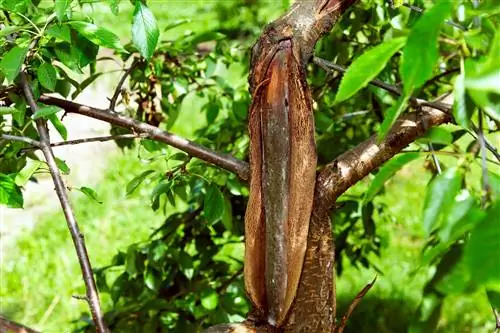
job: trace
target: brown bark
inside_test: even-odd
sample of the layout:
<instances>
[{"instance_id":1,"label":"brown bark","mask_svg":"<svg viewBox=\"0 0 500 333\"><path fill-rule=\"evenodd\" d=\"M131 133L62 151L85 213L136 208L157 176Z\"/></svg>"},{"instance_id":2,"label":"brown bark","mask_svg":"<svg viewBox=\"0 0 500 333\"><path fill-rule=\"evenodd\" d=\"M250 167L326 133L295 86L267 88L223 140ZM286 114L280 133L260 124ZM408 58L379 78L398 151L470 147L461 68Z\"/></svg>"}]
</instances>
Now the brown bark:
<instances>
[{"instance_id":1,"label":"brown bark","mask_svg":"<svg viewBox=\"0 0 500 333\"><path fill-rule=\"evenodd\" d=\"M18 323L9 320L1 316L0 317L0 332L3 333L37 333L39 332L28 327Z\"/></svg>"}]
</instances>

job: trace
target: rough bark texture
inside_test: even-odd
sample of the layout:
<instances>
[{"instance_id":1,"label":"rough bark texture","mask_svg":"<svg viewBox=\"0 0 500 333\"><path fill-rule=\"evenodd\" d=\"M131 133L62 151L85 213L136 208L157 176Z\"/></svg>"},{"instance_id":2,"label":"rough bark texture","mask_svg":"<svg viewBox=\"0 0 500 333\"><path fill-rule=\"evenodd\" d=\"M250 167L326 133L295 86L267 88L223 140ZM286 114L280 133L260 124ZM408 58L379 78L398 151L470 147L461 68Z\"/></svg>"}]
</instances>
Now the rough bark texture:
<instances>
[{"instance_id":1,"label":"rough bark texture","mask_svg":"<svg viewBox=\"0 0 500 333\"><path fill-rule=\"evenodd\" d=\"M312 98L306 82L305 67L311 57L315 45L320 36L329 31L337 19L354 1L330 0L298 1L284 16L267 26L264 32L253 48L249 81L253 100L249 115L250 149L250 197L245 220L246 235L245 269L245 284L257 321L265 321L272 327L285 327L291 331L326 331L333 326L332 283L333 251L330 224L327 210L319 210L313 217L313 229L309 231L315 184L316 160ZM287 323L285 321L296 296L307 246L309 248L304 275L301 288L300 306L296 306Z\"/></svg>"}]
</instances>

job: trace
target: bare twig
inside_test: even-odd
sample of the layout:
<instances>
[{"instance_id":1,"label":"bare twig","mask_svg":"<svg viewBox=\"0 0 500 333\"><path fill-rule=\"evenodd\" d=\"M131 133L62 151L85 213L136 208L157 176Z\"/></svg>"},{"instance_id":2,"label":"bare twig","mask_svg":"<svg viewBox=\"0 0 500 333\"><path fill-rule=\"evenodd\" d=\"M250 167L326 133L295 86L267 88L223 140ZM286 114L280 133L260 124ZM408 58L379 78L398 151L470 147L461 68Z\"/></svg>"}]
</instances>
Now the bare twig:
<instances>
[{"instance_id":1,"label":"bare twig","mask_svg":"<svg viewBox=\"0 0 500 333\"><path fill-rule=\"evenodd\" d=\"M133 62L132 63L129 68L125 71L121 78L116 87L113 95L110 101L109 109L112 111L115 111L116 104L123 85L126 79L131 72L139 62L139 58L134 58Z\"/></svg>"},{"instance_id":2,"label":"bare twig","mask_svg":"<svg viewBox=\"0 0 500 333\"><path fill-rule=\"evenodd\" d=\"M85 244L83 235L80 231L66 191L66 188L56 163L52 149L50 146L50 139L46 121L40 118L35 121L40 138L40 148L46 160L48 166L55 186L55 190L59 198L73 241L77 254L86 288L89 307L98 333L104 333L108 331L104 322L92 269ZM31 109L34 114L38 109L32 91L29 85L25 72L20 73L21 84L27 101Z\"/></svg>"},{"instance_id":3,"label":"bare twig","mask_svg":"<svg viewBox=\"0 0 500 333\"><path fill-rule=\"evenodd\" d=\"M41 144L39 141L32 139L28 137L18 136L5 134L1 134L0 137L2 139L13 141L23 142L28 144L39 148Z\"/></svg>"},{"instance_id":4,"label":"bare twig","mask_svg":"<svg viewBox=\"0 0 500 333\"><path fill-rule=\"evenodd\" d=\"M0 316L0 332L19 333L39 333L39 332L35 330L21 324L11 321L7 319L2 316Z\"/></svg>"},{"instance_id":5,"label":"bare twig","mask_svg":"<svg viewBox=\"0 0 500 333\"><path fill-rule=\"evenodd\" d=\"M230 155L219 153L199 144L153 126L128 117L103 110L56 98L50 96L42 95L40 101L49 105L56 105L62 108L67 112L80 114L97 119L122 127L130 129L136 133L145 134L151 139L165 143L183 151L190 155L215 165L232 172L239 176L243 180L248 180L249 174L248 164Z\"/></svg>"},{"instance_id":6,"label":"bare twig","mask_svg":"<svg viewBox=\"0 0 500 333\"><path fill-rule=\"evenodd\" d=\"M360 302L362 299L372 287L376 281L377 277L375 277L372 282L366 285L356 296L348 308L346 312L343 316L340 323L337 327L335 331L337 333L343 333L344 330L347 323L347 321L356 307Z\"/></svg>"},{"instance_id":7,"label":"bare twig","mask_svg":"<svg viewBox=\"0 0 500 333\"><path fill-rule=\"evenodd\" d=\"M436 168L438 174L441 174L442 172L440 164L435 153L435 151L433 147L432 143L428 143L428 147L432 157L433 162Z\"/></svg>"},{"instance_id":8,"label":"bare twig","mask_svg":"<svg viewBox=\"0 0 500 333\"><path fill-rule=\"evenodd\" d=\"M496 333L500 332L500 316L499 311L495 308L494 308L492 304L492 310L495 320L495 328L494 333Z\"/></svg>"}]
</instances>

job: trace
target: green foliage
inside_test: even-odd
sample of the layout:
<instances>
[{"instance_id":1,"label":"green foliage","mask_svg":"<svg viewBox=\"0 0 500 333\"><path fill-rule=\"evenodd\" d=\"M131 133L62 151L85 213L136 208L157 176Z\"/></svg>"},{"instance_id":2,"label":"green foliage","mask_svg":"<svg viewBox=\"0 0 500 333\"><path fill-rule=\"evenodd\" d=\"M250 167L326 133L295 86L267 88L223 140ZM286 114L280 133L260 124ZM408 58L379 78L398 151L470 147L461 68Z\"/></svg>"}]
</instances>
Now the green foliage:
<instances>
[{"instance_id":1,"label":"green foliage","mask_svg":"<svg viewBox=\"0 0 500 333\"><path fill-rule=\"evenodd\" d=\"M336 97L336 102L340 102L345 100L353 95L361 89L367 86L369 82L377 76L383 69L392 56L402 47L406 41L406 39L401 37L383 43L366 52L354 61L353 62L343 77Z\"/></svg>"},{"instance_id":2,"label":"green foliage","mask_svg":"<svg viewBox=\"0 0 500 333\"><path fill-rule=\"evenodd\" d=\"M359 184L338 200L338 207L332 215L340 287L339 293L357 289L349 281L370 280L375 272L381 275L381 300L367 299L371 308L390 309L401 315L397 318L389 311L382 317L353 321L349 329L358 332L373 329L359 326L364 322L377 323L377 331L457 331L466 325L484 328L484 324L455 315L454 321L447 318L447 304L462 304L468 314L468 296L482 294L481 304L487 303L485 289L492 304L498 306L497 230L499 176L491 172L498 162L480 162L477 143L469 133L481 115L487 140L498 143L500 35L498 31L498 10L485 0L476 8L468 1L441 1L426 7L424 1L411 1L425 10L418 14L395 1L394 8L381 0L361 0L317 46L315 54L349 68L342 79L311 65L306 68L315 104L318 163L321 167L378 131L378 139L385 138L398 116L408 109L417 111L412 96L429 100L454 91L454 115L457 126L435 128L376 171L368 182ZM95 82L109 78L109 66L103 61L112 59L134 64L120 101L122 114L176 133L215 150L246 160L248 151L247 114L250 103L247 80L250 48L267 22L281 14L289 2L237 1L184 3L106 0L104 4L65 0L50 2L0 0L2 23L0 53L0 133L38 139L33 119L48 119L65 140L68 135L58 108L44 105L33 116L16 85L21 67L26 69L34 94L57 93L71 100ZM243 320L249 309L242 282L243 225L248 189L234 176L153 140L116 142L127 155L105 178L103 187L75 186L83 206L79 212L98 236L104 228L105 239L88 245L98 258L95 274L105 305L107 322L115 332L195 332L213 324ZM28 143L1 139L0 144L0 203L9 207L23 207L22 189L30 179L36 179L45 166L30 152ZM367 83L375 78L404 89L399 97ZM30 261L41 262L38 248L28 240L20 240ZM41 272L67 282L56 263L48 261ZM83 331L92 331L87 313L74 325ZM52 240L59 247L64 230L60 226ZM57 158L58 168L67 175L71 170L65 162ZM36 240L50 237L43 228L34 231ZM119 233L101 221L120 221ZM462 26L464 31L444 23L448 17ZM20 281L10 280L8 288L21 290ZM160 225L150 222L163 214L165 219ZM111 134L129 133L113 126ZM71 280L80 273L71 265ZM156 228L147 239L147 233L146 226ZM52 249L49 243L42 243L42 251ZM128 168L128 160L135 160L135 168ZM38 293L30 284L28 294ZM37 276L41 284L47 276ZM126 237L116 250L123 233ZM481 180L482 170L489 176ZM399 179L408 179L403 187ZM395 289L398 297L390 298Z\"/></svg>"}]
</instances>

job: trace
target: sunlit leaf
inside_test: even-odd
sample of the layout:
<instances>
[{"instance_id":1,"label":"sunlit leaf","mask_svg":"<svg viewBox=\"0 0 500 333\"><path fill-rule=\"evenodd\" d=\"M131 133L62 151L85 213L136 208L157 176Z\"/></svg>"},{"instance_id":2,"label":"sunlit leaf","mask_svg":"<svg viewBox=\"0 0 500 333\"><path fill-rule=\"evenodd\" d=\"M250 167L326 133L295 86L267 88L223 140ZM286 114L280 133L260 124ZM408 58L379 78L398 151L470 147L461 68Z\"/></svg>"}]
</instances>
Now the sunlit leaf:
<instances>
[{"instance_id":1,"label":"sunlit leaf","mask_svg":"<svg viewBox=\"0 0 500 333\"><path fill-rule=\"evenodd\" d=\"M20 189L16 184L13 178L7 175L0 173L0 204L12 208L22 208L24 202L22 193Z\"/></svg>"},{"instance_id":2,"label":"sunlit leaf","mask_svg":"<svg viewBox=\"0 0 500 333\"><path fill-rule=\"evenodd\" d=\"M387 41L371 49L364 53L351 64L347 70L341 81L338 92L336 96L335 102L341 102L351 97L358 91L363 88L382 71L392 56L404 45L406 38L401 37Z\"/></svg>"},{"instance_id":3,"label":"sunlit leaf","mask_svg":"<svg viewBox=\"0 0 500 333\"><path fill-rule=\"evenodd\" d=\"M50 63L45 63L39 66L37 70L37 76L38 80L43 87L51 91L54 91L57 81L57 74L56 70L52 64Z\"/></svg>"},{"instance_id":4,"label":"sunlit leaf","mask_svg":"<svg viewBox=\"0 0 500 333\"><path fill-rule=\"evenodd\" d=\"M204 308L208 310L214 310L217 306L219 302L219 297L216 291L212 289L207 288L202 292L201 297L201 303Z\"/></svg>"},{"instance_id":5,"label":"sunlit leaf","mask_svg":"<svg viewBox=\"0 0 500 333\"><path fill-rule=\"evenodd\" d=\"M149 59L154 53L159 37L159 31L155 17L149 8L141 1L135 1L135 9L133 18L132 35L132 42L144 58Z\"/></svg>"},{"instance_id":6,"label":"sunlit leaf","mask_svg":"<svg viewBox=\"0 0 500 333\"><path fill-rule=\"evenodd\" d=\"M473 230L469 241L466 246L466 257L471 274L474 280L478 283L485 285L500 286L500 248L499 244L500 236L500 223L498 223L500 214L500 202L497 202L488 209L488 214L480 224Z\"/></svg>"},{"instance_id":7,"label":"sunlit leaf","mask_svg":"<svg viewBox=\"0 0 500 333\"><path fill-rule=\"evenodd\" d=\"M83 36L95 44L105 47L117 50L117 51L126 52L120 42L119 38L112 32L102 27L100 27L94 24L82 21L73 21L68 23Z\"/></svg>"},{"instance_id":8,"label":"sunlit leaf","mask_svg":"<svg viewBox=\"0 0 500 333\"><path fill-rule=\"evenodd\" d=\"M82 186L84 187L76 188L76 189L86 195L86 196L100 204L104 203L100 200L96 191L89 187Z\"/></svg>"},{"instance_id":9,"label":"sunlit leaf","mask_svg":"<svg viewBox=\"0 0 500 333\"><path fill-rule=\"evenodd\" d=\"M415 89L421 86L432 76L433 70L439 58L437 37L442 24L451 11L452 5L451 1L447 0L441 0L435 4L432 8L425 12L415 25L410 32L406 45L403 50L403 55L401 59L400 73L403 80L405 94L408 95Z\"/></svg>"},{"instance_id":10,"label":"sunlit leaf","mask_svg":"<svg viewBox=\"0 0 500 333\"><path fill-rule=\"evenodd\" d=\"M16 46L9 51L5 54L0 62L0 71L4 74L6 79L10 82L13 82L16 78L20 71L25 58L28 51L28 47L22 47Z\"/></svg>"},{"instance_id":11,"label":"sunlit leaf","mask_svg":"<svg viewBox=\"0 0 500 333\"><path fill-rule=\"evenodd\" d=\"M58 21L60 22L64 20L66 16L66 12L69 7L71 0L55 0L55 10Z\"/></svg>"},{"instance_id":12,"label":"sunlit leaf","mask_svg":"<svg viewBox=\"0 0 500 333\"><path fill-rule=\"evenodd\" d=\"M155 172L154 170L148 170L143 172L139 175L135 177L127 184L126 189L126 195L128 196L132 194L148 176Z\"/></svg>"},{"instance_id":13,"label":"sunlit leaf","mask_svg":"<svg viewBox=\"0 0 500 333\"><path fill-rule=\"evenodd\" d=\"M51 105L49 106L44 106L39 108L33 115L33 119L46 118L50 117L49 116L61 111L63 110L61 108L56 106Z\"/></svg>"},{"instance_id":14,"label":"sunlit leaf","mask_svg":"<svg viewBox=\"0 0 500 333\"><path fill-rule=\"evenodd\" d=\"M424 204L423 219L424 229L429 233L434 229L439 226L439 217L445 212L449 212L450 209L455 201L455 197L458 193L460 189L463 176L463 171L456 167L452 167L441 174L437 175L428 187Z\"/></svg>"}]
</instances>

